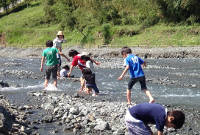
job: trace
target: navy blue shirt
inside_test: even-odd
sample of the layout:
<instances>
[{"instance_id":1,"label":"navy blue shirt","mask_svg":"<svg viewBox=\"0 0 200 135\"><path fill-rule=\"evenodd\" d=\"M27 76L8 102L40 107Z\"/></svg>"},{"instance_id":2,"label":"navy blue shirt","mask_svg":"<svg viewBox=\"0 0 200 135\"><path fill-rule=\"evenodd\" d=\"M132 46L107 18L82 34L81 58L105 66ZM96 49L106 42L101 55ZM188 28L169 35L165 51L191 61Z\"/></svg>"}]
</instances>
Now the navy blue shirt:
<instances>
[{"instance_id":1,"label":"navy blue shirt","mask_svg":"<svg viewBox=\"0 0 200 135\"><path fill-rule=\"evenodd\" d=\"M156 124L157 131L158 130L162 132L163 131L166 119L166 111L164 107L162 105L153 103L141 103L143 104L139 104L130 108L129 109L131 115L135 118L142 121L146 124Z\"/></svg>"},{"instance_id":2,"label":"navy blue shirt","mask_svg":"<svg viewBox=\"0 0 200 135\"><path fill-rule=\"evenodd\" d=\"M142 69L141 64L145 63L144 62L141 58L132 54L129 54L125 59L125 64L129 66L130 78L136 78L144 76L144 73Z\"/></svg>"}]
</instances>

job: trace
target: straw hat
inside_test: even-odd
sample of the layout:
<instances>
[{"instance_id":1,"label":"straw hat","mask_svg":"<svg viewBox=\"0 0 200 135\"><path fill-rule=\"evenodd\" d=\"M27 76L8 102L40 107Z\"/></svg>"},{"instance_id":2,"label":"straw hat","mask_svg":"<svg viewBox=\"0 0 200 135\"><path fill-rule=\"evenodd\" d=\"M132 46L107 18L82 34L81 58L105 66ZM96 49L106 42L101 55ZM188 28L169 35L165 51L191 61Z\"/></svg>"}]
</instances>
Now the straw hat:
<instances>
[{"instance_id":1,"label":"straw hat","mask_svg":"<svg viewBox=\"0 0 200 135\"><path fill-rule=\"evenodd\" d=\"M57 36L63 35L62 36L64 35L62 31L58 31Z\"/></svg>"}]
</instances>

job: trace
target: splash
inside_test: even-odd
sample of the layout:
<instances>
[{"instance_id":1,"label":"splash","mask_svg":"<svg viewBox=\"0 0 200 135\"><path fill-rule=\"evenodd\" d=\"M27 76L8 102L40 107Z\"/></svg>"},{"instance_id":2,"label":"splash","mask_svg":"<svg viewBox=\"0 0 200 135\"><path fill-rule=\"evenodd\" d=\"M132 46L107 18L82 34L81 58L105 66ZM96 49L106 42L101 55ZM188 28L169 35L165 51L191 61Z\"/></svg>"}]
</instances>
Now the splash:
<instances>
[{"instance_id":1,"label":"splash","mask_svg":"<svg viewBox=\"0 0 200 135\"><path fill-rule=\"evenodd\" d=\"M48 86L43 90L50 91L61 91L61 89L59 89L52 84L48 84Z\"/></svg>"}]
</instances>

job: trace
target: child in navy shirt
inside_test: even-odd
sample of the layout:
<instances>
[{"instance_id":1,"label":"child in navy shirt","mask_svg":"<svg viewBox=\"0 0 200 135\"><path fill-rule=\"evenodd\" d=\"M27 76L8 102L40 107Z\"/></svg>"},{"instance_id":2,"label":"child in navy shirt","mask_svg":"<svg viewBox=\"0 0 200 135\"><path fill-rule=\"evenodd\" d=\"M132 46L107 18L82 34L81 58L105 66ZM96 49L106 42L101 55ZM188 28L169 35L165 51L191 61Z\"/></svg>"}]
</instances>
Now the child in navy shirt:
<instances>
[{"instance_id":1,"label":"child in navy shirt","mask_svg":"<svg viewBox=\"0 0 200 135\"><path fill-rule=\"evenodd\" d=\"M155 101L151 94L149 90L147 90L146 83L146 81L144 73L141 65L146 66L146 62L141 59L141 58L137 56L132 54L132 50L131 49L127 47L123 47L121 51L121 53L124 59L125 65L126 66L120 77L119 76L118 80L122 80L128 70L129 70L130 74L130 79L128 83L127 96L127 104L131 105L131 90L133 86L136 82L140 82L141 88L149 98L149 103L151 103L155 102Z\"/></svg>"},{"instance_id":2,"label":"child in navy shirt","mask_svg":"<svg viewBox=\"0 0 200 135\"><path fill-rule=\"evenodd\" d=\"M138 104L128 109L125 117L126 125L128 129L129 135L151 135L153 134L148 124L155 124L158 131L158 135L163 135L163 131L164 127L165 126L169 128L173 128L177 129L181 128L184 123L185 119L185 116L183 112L181 111L176 110L168 112L167 109L162 106L163 105L152 103L141 103L143 104Z\"/></svg>"}]
</instances>

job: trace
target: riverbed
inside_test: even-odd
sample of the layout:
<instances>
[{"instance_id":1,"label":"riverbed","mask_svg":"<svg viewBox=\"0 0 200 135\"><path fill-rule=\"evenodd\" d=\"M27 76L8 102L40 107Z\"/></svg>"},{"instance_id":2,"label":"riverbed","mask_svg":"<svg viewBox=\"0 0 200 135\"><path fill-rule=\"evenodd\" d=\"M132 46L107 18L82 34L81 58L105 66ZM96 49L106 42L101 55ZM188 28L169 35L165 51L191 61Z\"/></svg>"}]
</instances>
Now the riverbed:
<instances>
[{"instance_id":1,"label":"riverbed","mask_svg":"<svg viewBox=\"0 0 200 135\"><path fill-rule=\"evenodd\" d=\"M196 135L200 134L199 130L200 124L199 114L200 108L200 83L199 85L200 77L200 58L146 58L147 64L148 65L144 70L146 76L148 89L150 90L157 103L167 106L171 109L177 108L185 111L186 115L186 124L182 130L170 132L165 133L171 135L177 134L184 135ZM33 97L30 93L43 93L44 86L43 85L45 73L39 71L40 65L40 58L18 58L0 57L0 79L8 83L11 87L0 88L0 92L6 96L12 104L19 106L28 105L37 106L33 110L34 114L29 116L29 120L32 121L35 119L42 119L43 108L39 105L46 102L44 100L45 95ZM95 103L105 101L103 102L113 103L117 102L117 105L126 104L126 91L129 75L127 74L123 80L119 81L117 79L123 70L123 59L119 57L96 57L95 59L102 63L98 66L95 66L96 74L96 81L101 94L95 98L88 97L85 102L91 102L95 99ZM78 79L81 75L80 71L76 68L72 73L76 78L58 80L58 88L56 89L51 88L46 92L47 96L58 95L58 97L63 94L73 96L78 90L80 86ZM53 124L47 124L43 123L38 125L36 131L42 135L51 134L67 134L61 129L64 127ZM138 104L136 103L148 102L148 100L144 93L140 89L139 83L132 88L132 102ZM108 134L112 134L112 132L105 132ZM63 62L63 65L68 63ZM79 103L79 100L75 101ZM122 112L123 114L123 107Z\"/></svg>"}]
</instances>

